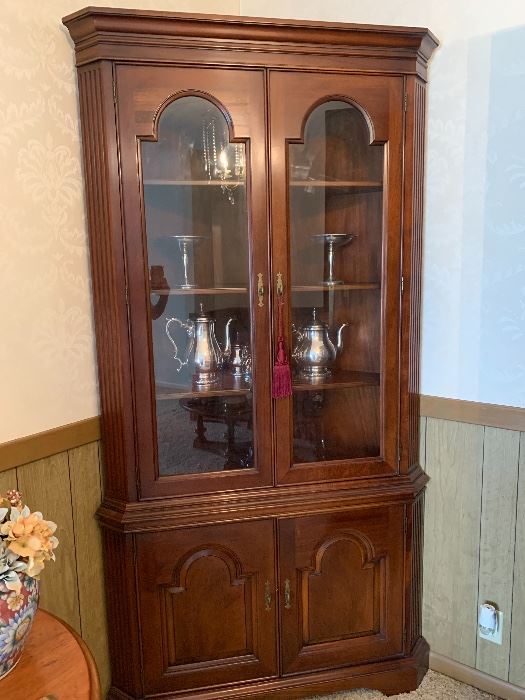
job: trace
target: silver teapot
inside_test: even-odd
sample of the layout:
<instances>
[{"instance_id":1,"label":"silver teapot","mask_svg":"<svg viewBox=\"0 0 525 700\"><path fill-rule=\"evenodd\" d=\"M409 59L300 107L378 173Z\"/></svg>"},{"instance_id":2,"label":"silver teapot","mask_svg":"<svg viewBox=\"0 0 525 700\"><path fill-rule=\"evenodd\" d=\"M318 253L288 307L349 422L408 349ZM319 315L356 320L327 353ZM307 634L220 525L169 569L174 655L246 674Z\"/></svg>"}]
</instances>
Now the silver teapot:
<instances>
[{"instance_id":1,"label":"silver teapot","mask_svg":"<svg viewBox=\"0 0 525 700\"><path fill-rule=\"evenodd\" d=\"M166 319L166 333L174 348L174 354L173 358L178 364L177 368L178 372L192 360L194 368L194 382L197 386L204 387L217 383L219 376L218 372L228 360L231 352L230 331L230 324L235 319L231 318L226 322L224 351L220 346L215 335L215 319L203 310L203 304L200 304L200 311L195 320L188 319L184 321L174 317ZM188 339L183 360L179 356L179 349L169 330L170 324L174 322L187 332Z\"/></svg>"},{"instance_id":2,"label":"silver teapot","mask_svg":"<svg viewBox=\"0 0 525 700\"><path fill-rule=\"evenodd\" d=\"M316 318L316 311L315 307L312 311L312 320L298 330L293 326L293 330L298 339L294 349L292 355L303 377L312 381L320 381L330 376L332 367L338 354L343 348L342 330L350 324L344 323L337 330L335 346L330 337L328 324Z\"/></svg>"}]
</instances>

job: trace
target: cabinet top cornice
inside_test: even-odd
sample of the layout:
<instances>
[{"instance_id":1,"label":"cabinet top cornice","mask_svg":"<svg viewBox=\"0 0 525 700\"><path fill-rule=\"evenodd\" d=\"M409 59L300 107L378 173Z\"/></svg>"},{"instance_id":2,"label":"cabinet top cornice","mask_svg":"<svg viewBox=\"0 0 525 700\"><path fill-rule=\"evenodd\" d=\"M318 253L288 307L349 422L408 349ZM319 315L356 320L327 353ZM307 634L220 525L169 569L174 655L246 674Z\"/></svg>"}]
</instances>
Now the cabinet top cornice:
<instances>
[{"instance_id":1,"label":"cabinet top cornice","mask_svg":"<svg viewBox=\"0 0 525 700\"><path fill-rule=\"evenodd\" d=\"M281 50L297 45L330 48L336 51L347 50L385 56L412 56L425 65L439 42L427 28L356 24L218 15L179 13L99 7L87 7L63 18L63 23L67 26L77 49L77 54L99 44L115 44L137 45L144 44L167 45L190 39L202 40L224 45L233 41L239 49L239 42L258 45L258 50L275 52L277 43ZM107 51L102 55L85 56L81 62L98 58L111 58Z\"/></svg>"}]
</instances>

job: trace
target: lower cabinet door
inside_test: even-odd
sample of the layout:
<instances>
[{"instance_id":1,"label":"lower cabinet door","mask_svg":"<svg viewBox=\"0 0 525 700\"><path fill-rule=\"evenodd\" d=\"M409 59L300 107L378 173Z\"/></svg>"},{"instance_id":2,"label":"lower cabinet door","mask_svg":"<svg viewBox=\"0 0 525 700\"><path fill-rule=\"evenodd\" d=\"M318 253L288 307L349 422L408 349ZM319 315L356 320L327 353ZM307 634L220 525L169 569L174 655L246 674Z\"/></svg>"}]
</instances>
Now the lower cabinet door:
<instances>
[{"instance_id":1,"label":"lower cabinet door","mask_svg":"<svg viewBox=\"0 0 525 700\"><path fill-rule=\"evenodd\" d=\"M241 523L198 527L178 530L137 535L137 574L142 632L145 692L149 694L215 685L277 675L276 603L275 599L274 520L261 520Z\"/></svg>"},{"instance_id":2,"label":"lower cabinet door","mask_svg":"<svg viewBox=\"0 0 525 700\"><path fill-rule=\"evenodd\" d=\"M279 525L280 593L283 673L288 674L350 665L401 654L403 646L403 570L404 548L404 509L403 505L367 508L349 512L341 512L280 520Z\"/></svg>"}]
</instances>

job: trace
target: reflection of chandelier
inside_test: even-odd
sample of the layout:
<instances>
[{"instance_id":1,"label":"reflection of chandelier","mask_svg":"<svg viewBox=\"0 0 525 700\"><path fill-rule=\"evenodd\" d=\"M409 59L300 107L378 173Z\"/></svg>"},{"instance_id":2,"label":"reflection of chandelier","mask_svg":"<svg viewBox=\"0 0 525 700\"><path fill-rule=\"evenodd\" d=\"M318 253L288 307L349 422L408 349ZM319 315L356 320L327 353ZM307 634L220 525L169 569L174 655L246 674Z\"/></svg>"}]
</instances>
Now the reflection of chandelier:
<instances>
[{"instance_id":1,"label":"reflection of chandelier","mask_svg":"<svg viewBox=\"0 0 525 700\"><path fill-rule=\"evenodd\" d=\"M220 180L225 182L221 187L222 192L227 195L230 204L235 204L234 191L239 184L238 180L244 179L245 164L243 144L232 144L217 137L216 119L213 117L209 120L202 119L202 134L204 165L205 174L209 180ZM234 177L237 182L228 185L226 182Z\"/></svg>"}]
</instances>

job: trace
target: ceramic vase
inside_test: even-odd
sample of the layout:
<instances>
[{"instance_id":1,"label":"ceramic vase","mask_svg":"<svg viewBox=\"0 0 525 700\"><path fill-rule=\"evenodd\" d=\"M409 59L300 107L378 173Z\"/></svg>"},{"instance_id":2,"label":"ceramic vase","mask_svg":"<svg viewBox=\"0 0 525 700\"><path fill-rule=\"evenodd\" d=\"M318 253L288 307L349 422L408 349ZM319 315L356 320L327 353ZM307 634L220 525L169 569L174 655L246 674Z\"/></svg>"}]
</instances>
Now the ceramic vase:
<instances>
[{"instance_id":1,"label":"ceramic vase","mask_svg":"<svg viewBox=\"0 0 525 700\"><path fill-rule=\"evenodd\" d=\"M0 679L9 673L16 665L20 659L37 610L39 597L39 581L26 575L20 575L21 583L21 589L18 593L0 588Z\"/></svg>"}]
</instances>

